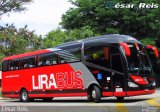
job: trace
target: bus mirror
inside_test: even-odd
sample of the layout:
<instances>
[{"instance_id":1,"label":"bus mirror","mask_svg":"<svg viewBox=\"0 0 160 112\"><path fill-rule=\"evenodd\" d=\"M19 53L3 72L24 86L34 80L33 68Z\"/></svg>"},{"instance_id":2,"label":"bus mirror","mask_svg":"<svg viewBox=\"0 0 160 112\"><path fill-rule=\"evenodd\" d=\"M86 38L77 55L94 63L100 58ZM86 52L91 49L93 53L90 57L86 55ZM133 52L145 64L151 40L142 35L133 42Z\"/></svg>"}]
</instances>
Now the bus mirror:
<instances>
[{"instance_id":1,"label":"bus mirror","mask_svg":"<svg viewBox=\"0 0 160 112\"><path fill-rule=\"evenodd\" d=\"M122 43L121 41L120 46L122 46L125 52L126 56L130 57L129 56L131 55L129 46L125 43L123 41Z\"/></svg>"},{"instance_id":2,"label":"bus mirror","mask_svg":"<svg viewBox=\"0 0 160 112\"><path fill-rule=\"evenodd\" d=\"M157 59L159 56L158 49L155 47L151 45L147 45L146 48L147 49L151 49L154 53Z\"/></svg>"}]
</instances>

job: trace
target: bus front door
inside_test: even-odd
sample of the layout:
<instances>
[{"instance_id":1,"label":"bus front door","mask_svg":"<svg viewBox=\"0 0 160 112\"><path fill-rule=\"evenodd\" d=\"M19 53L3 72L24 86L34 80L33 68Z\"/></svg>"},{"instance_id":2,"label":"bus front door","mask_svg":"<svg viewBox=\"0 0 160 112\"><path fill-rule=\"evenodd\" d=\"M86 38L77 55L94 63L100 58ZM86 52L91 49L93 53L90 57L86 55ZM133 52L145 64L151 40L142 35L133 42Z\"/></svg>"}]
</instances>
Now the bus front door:
<instances>
[{"instance_id":1,"label":"bus front door","mask_svg":"<svg viewBox=\"0 0 160 112\"><path fill-rule=\"evenodd\" d=\"M122 59L120 53L113 53L115 54L111 54L111 67L112 83L112 87L113 95L117 97L121 97L126 96L126 92L125 81L126 83L125 79L124 70Z\"/></svg>"}]
</instances>

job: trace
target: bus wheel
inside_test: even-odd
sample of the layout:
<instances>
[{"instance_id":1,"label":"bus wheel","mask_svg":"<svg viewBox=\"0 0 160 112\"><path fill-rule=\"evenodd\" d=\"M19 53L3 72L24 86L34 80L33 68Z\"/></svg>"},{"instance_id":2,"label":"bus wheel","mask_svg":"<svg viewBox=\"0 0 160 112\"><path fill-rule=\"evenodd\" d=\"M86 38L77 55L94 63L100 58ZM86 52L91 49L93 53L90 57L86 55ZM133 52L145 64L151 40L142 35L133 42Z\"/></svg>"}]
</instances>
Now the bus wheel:
<instances>
[{"instance_id":1,"label":"bus wheel","mask_svg":"<svg viewBox=\"0 0 160 112\"><path fill-rule=\"evenodd\" d=\"M20 101L23 102L28 102L29 100L29 98L28 93L26 89L23 89L20 93Z\"/></svg>"},{"instance_id":2,"label":"bus wheel","mask_svg":"<svg viewBox=\"0 0 160 112\"><path fill-rule=\"evenodd\" d=\"M101 102L101 91L99 87L95 86L93 86L93 88L91 92L91 96L92 96L94 102L97 103Z\"/></svg>"},{"instance_id":3,"label":"bus wheel","mask_svg":"<svg viewBox=\"0 0 160 112\"><path fill-rule=\"evenodd\" d=\"M88 93L87 98L88 102L92 102L93 100L91 93Z\"/></svg>"},{"instance_id":4,"label":"bus wheel","mask_svg":"<svg viewBox=\"0 0 160 112\"><path fill-rule=\"evenodd\" d=\"M117 97L118 102L119 101L123 101L124 99L124 97Z\"/></svg>"},{"instance_id":5,"label":"bus wheel","mask_svg":"<svg viewBox=\"0 0 160 112\"><path fill-rule=\"evenodd\" d=\"M53 100L53 97L49 97L47 98L43 98L43 101L49 102Z\"/></svg>"}]
</instances>

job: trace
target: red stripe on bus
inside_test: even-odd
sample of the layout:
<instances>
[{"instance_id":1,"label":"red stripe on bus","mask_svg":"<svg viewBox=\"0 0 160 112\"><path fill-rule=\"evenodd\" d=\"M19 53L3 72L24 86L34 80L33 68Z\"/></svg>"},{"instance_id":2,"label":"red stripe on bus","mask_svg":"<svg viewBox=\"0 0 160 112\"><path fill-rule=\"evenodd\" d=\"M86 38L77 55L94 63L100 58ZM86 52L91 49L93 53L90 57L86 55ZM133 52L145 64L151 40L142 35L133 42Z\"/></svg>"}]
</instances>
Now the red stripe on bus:
<instances>
[{"instance_id":1,"label":"red stripe on bus","mask_svg":"<svg viewBox=\"0 0 160 112\"><path fill-rule=\"evenodd\" d=\"M45 50L47 49L43 50L39 50L34 52L29 52L22 54L17 55L9 56L3 59L3 61L6 60L10 60L18 58L20 58L28 56L32 56L45 53L50 52L50 50Z\"/></svg>"},{"instance_id":2,"label":"red stripe on bus","mask_svg":"<svg viewBox=\"0 0 160 112\"><path fill-rule=\"evenodd\" d=\"M102 96L113 96L113 92L102 92Z\"/></svg>"},{"instance_id":3,"label":"red stripe on bus","mask_svg":"<svg viewBox=\"0 0 160 112\"><path fill-rule=\"evenodd\" d=\"M148 91L144 90L133 91L121 92L102 92L102 96L134 96L140 95L151 94L155 92L154 88L153 90L146 90ZM127 92L127 95L126 94ZM113 94L114 94L115 95L113 95Z\"/></svg>"},{"instance_id":4,"label":"red stripe on bus","mask_svg":"<svg viewBox=\"0 0 160 112\"><path fill-rule=\"evenodd\" d=\"M83 96L87 96L87 93L65 93L61 94L29 94L29 97L36 97L34 98L43 97L72 97ZM149 90L147 91L143 90L135 91L128 91L127 93L127 96L135 96L140 95L151 94L155 92L154 88L153 90ZM126 93L125 95L126 92L102 92L102 96L122 96L126 96ZM14 94L10 95L1 95L4 97L15 98L19 98L19 94ZM114 93L114 95L112 94Z\"/></svg>"},{"instance_id":5,"label":"red stripe on bus","mask_svg":"<svg viewBox=\"0 0 160 112\"><path fill-rule=\"evenodd\" d=\"M126 92L114 92L114 96L126 96Z\"/></svg>"},{"instance_id":6,"label":"red stripe on bus","mask_svg":"<svg viewBox=\"0 0 160 112\"><path fill-rule=\"evenodd\" d=\"M19 98L21 96L18 94L14 94L10 95L2 95L5 99L5 97L8 98Z\"/></svg>"},{"instance_id":7,"label":"red stripe on bus","mask_svg":"<svg viewBox=\"0 0 160 112\"><path fill-rule=\"evenodd\" d=\"M65 93L61 94L29 94L29 97L35 97L33 98L44 97L72 97L83 96L87 96L87 93Z\"/></svg>"},{"instance_id":8,"label":"red stripe on bus","mask_svg":"<svg viewBox=\"0 0 160 112\"><path fill-rule=\"evenodd\" d=\"M145 90L133 91L128 91L127 94L129 96L144 95L147 94L151 94L155 92L154 88L153 90Z\"/></svg>"}]
</instances>

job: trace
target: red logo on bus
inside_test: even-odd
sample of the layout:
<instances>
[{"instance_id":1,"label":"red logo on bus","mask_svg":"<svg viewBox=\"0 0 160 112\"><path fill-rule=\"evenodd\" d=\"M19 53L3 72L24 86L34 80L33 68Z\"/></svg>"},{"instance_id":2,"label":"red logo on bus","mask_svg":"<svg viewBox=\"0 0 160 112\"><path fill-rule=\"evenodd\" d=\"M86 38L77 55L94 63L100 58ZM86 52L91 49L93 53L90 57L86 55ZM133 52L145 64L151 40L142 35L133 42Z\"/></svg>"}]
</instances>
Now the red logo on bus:
<instances>
[{"instance_id":1,"label":"red logo on bus","mask_svg":"<svg viewBox=\"0 0 160 112\"><path fill-rule=\"evenodd\" d=\"M60 89L64 88L62 89L67 88L82 88L83 86L83 82L81 76L82 78L82 72L80 71L72 71L70 72L65 72L55 73L57 74L51 73L50 75L46 74L43 74L36 76L33 75L32 78L32 88L33 90L44 89L49 89L53 88L57 89L56 88Z\"/></svg>"}]
</instances>

